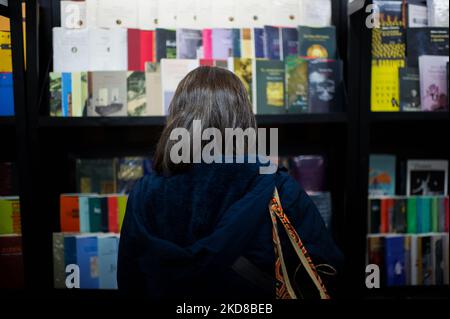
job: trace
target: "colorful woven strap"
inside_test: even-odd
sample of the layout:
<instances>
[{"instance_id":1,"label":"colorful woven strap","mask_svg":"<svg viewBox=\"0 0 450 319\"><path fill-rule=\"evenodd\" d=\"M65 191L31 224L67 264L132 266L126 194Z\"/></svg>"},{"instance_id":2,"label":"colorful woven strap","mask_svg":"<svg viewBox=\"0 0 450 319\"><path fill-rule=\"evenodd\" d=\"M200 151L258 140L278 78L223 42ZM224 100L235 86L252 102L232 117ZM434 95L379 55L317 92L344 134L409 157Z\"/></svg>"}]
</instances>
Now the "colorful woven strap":
<instances>
[{"instance_id":1,"label":"colorful woven strap","mask_svg":"<svg viewBox=\"0 0 450 319\"><path fill-rule=\"evenodd\" d=\"M288 218L284 213L282 208L277 189L275 188L274 193L269 205L269 209L273 226L272 234L275 253L275 266L276 288L276 299L298 299L291 284L284 260L277 225L277 219L279 219L284 228L295 251L306 271L318 290L320 294L321 299L328 299L330 298L324 285L310 257L297 232L290 222Z\"/></svg>"}]
</instances>

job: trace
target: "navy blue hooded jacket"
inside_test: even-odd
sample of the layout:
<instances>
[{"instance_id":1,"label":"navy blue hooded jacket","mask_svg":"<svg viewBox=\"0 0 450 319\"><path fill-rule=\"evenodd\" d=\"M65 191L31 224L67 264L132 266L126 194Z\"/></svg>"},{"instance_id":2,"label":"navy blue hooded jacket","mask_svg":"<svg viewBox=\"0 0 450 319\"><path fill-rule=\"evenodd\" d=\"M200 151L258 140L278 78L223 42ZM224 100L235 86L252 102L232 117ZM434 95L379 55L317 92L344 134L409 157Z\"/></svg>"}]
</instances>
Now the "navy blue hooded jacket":
<instances>
[{"instance_id":1,"label":"navy blue hooded jacket","mask_svg":"<svg viewBox=\"0 0 450 319\"><path fill-rule=\"evenodd\" d=\"M340 271L342 264L342 255L334 243L316 207L297 182L284 172L268 175L261 175L257 164L195 164L184 173L166 176L154 173L141 179L135 186L129 196L126 213L121 233L118 264L118 286L121 291L156 298L238 298L265 299L274 297L274 285L264 290L231 268L236 260L243 257L263 272L274 278L274 250L272 242L272 226L268 206L275 187L277 187L284 210L299 234L315 263L327 263ZM284 257L298 264L295 254L287 248ZM284 252L289 245L286 238L282 239Z\"/></svg>"}]
</instances>

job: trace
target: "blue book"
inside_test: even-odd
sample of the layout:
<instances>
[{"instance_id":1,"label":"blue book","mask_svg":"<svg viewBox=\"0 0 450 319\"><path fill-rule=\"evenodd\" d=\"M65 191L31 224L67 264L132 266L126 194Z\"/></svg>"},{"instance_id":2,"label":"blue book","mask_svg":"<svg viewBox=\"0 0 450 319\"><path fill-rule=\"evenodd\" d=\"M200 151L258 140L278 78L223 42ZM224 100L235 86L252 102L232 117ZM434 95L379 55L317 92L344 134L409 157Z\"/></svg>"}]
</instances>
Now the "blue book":
<instances>
[{"instance_id":1,"label":"blue book","mask_svg":"<svg viewBox=\"0 0 450 319\"><path fill-rule=\"evenodd\" d=\"M400 236L390 237L389 236L385 238L385 256L386 282L387 286L400 286L405 285L406 281L405 270L405 260L404 241L404 237Z\"/></svg>"},{"instance_id":2,"label":"blue book","mask_svg":"<svg viewBox=\"0 0 450 319\"><path fill-rule=\"evenodd\" d=\"M72 89L72 74L70 73L62 73L62 116L64 117L71 116L71 109Z\"/></svg>"},{"instance_id":3,"label":"blue book","mask_svg":"<svg viewBox=\"0 0 450 319\"><path fill-rule=\"evenodd\" d=\"M255 58L265 58L264 41L264 28L254 28L253 30L254 48L254 52Z\"/></svg>"},{"instance_id":4,"label":"blue book","mask_svg":"<svg viewBox=\"0 0 450 319\"><path fill-rule=\"evenodd\" d=\"M236 28L234 28L233 30L232 28L233 47L233 57L241 57L241 30Z\"/></svg>"},{"instance_id":5,"label":"blue book","mask_svg":"<svg viewBox=\"0 0 450 319\"><path fill-rule=\"evenodd\" d=\"M287 56L298 56L298 30L295 28L282 28L281 31L282 54L284 60Z\"/></svg>"},{"instance_id":6,"label":"blue book","mask_svg":"<svg viewBox=\"0 0 450 319\"><path fill-rule=\"evenodd\" d=\"M369 196L388 196L395 195L396 175L396 157L393 155L378 155L371 154L369 161Z\"/></svg>"},{"instance_id":7,"label":"blue book","mask_svg":"<svg viewBox=\"0 0 450 319\"><path fill-rule=\"evenodd\" d=\"M76 240L76 236L64 236L64 264L65 268L69 265L73 264L77 265L77 261Z\"/></svg>"},{"instance_id":8,"label":"blue book","mask_svg":"<svg viewBox=\"0 0 450 319\"><path fill-rule=\"evenodd\" d=\"M93 236L86 237L84 236L76 236L76 243L77 259L80 272L80 289L99 289L98 261L98 252L97 237Z\"/></svg>"},{"instance_id":9,"label":"blue book","mask_svg":"<svg viewBox=\"0 0 450 319\"><path fill-rule=\"evenodd\" d=\"M13 82L13 78L12 73L0 73L0 116L14 116L14 101Z\"/></svg>"},{"instance_id":10,"label":"blue book","mask_svg":"<svg viewBox=\"0 0 450 319\"><path fill-rule=\"evenodd\" d=\"M99 236L98 239L98 251L99 273L99 289L117 289L117 266L118 248L119 238L116 236Z\"/></svg>"},{"instance_id":11,"label":"blue book","mask_svg":"<svg viewBox=\"0 0 450 319\"><path fill-rule=\"evenodd\" d=\"M280 30L278 27L270 26L264 26L264 53L265 57L271 60L280 60Z\"/></svg>"},{"instance_id":12,"label":"blue book","mask_svg":"<svg viewBox=\"0 0 450 319\"><path fill-rule=\"evenodd\" d=\"M83 233L90 232L90 227L89 206L89 197L87 196L79 196L79 210L80 228L80 232Z\"/></svg>"},{"instance_id":13,"label":"blue book","mask_svg":"<svg viewBox=\"0 0 450 319\"><path fill-rule=\"evenodd\" d=\"M426 233L431 232L431 198L427 197L417 197L417 221L418 225L417 229L418 233Z\"/></svg>"}]
</instances>

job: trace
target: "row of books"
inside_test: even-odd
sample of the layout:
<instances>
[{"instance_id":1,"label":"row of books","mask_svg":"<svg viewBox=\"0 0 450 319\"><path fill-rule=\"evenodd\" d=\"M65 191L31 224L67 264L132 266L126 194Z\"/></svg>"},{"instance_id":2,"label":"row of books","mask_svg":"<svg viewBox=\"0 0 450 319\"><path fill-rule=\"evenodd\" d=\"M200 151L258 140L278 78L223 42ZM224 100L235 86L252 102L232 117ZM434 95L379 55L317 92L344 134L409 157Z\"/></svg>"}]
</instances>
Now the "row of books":
<instances>
[{"instance_id":1,"label":"row of books","mask_svg":"<svg viewBox=\"0 0 450 319\"><path fill-rule=\"evenodd\" d=\"M24 287L24 269L22 249L22 236L19 234L10 234L4 235L0 234L0 289L20 289Z\"/></svg>"},{"instance_id":2,"label":"row of books","mask_svg":"<svg viewBox=\"0 0 450 319\"><path fill-rule=\"evenodd\" d=\"M312 59L291 56L284 61L231 58L227 61L176 59L162 59L161 64L147 63L147 72L106 71L90 72L60 73L52 72L50 76L50 116L94 116L167 116L169 106L179 82L191 71L201 65L218 65L229 68L241 79L249 94L255 114L315 113L342 112L343 86L341 61L334 60Z\"/></svg>"},{"instance_id":3,"label":"row of books","mask_svg":"<svg viewBox=\"0 0 450 319\"><path fill-rule=\"evenodd\" d=\"M367 258L367 264L377 265L380 269L381 285L386 286L418 286L449 285L449 233L430 233L429 234L413 235L368 235Z\"/></svg>"},{"instance_id":4,"label":"row of books","mask_svg":"<svg viewBox=\"0 0 450 319\"><path fill-rule=\"evenodd\" d=\"M308 25L319 26L330 25L332 13L331 0L317 0L313 2L306 0L226 0L221 1L207 0L87 0L85 1L61 1L61 25L68 28L81 28L95 26L104 28L117 27L151 29L158 27L172 28L221 27L255 27L270 24L289 26L303 23Z\"/></svg>"},{"instance_id":5,"label":"row of books","mask_svg":"<svg viewBox=\"0 0 450 319\"><path fill-rule=\"evenodd\" d=\"M54 281L54 288L62 289L69 288L92 289L117 289L117 265L119 238L118 234L109 234L105 233L99 234L53 233L53 259Z\"/></svg>"},{"instance_id":6,"label":"row of books","mask_svg":"<svg viewBox=\"0 0 450 319\"><path fill-rule=\"evenodd\" d=\"M413 195L436 196L444 196L448 195L448 170L449 164L448 160L428 159L418 160L414 159L408 160L397 160L396 156L392 154L371 154L369 161L369 196L376 196ZM399 192L395 192L398 188Z\"/></svg>"},{"instance_id":7,"label":"row of books","mask_svg":"<svg viewBox=\"0 0 450 319\"><path fill-rule=\"evenodd\" d=\"M433 1L428 3L428 8L425 4L409 3L405 10L404 2L398 1L374 1L380 14L379 25L372 30L372 70L371 111L443 111L448 110L448 70L449 40L448 17L448 4L444 7ZM446 24L442 18L435 18L446 14ZM429 14L431 23L427 23ZM408 24L404 23L408 16Z\"/></svg>"},{"instance_id":8,"label":"row of books","mask_svg":"<svg viewBox=\"0 0 450 319\"><path fill-rule=\"evenodd\" d=\"M289 28L273 26L264 26L263 28L243 29L157 29L153 31L132 29L113 28L109 29L97 28L90 28L75 30L57 27L53 29L53 72L115 71L144 71L145 62L159 62L162 58L225 60L231 57L243 58L282 60L290 55L317 58L336 59L336 30L334 26L315 28L304 26Z\"/></svg>"},{"instance_id":9,"label":"row of books","mask_svg":"<svg viewBox=\"0 0 450 319\"><path fill-rule=\"evenodd\" d=\"M127 195L119 194L97 195L99 194L62 194L60 197L60 227L62 232L72 232L91 233L89 232L119 233L121 228L126 209L127 199Z\"/></svg>"},{"instance_id":10,"label":"row of books","mask_svg":"<svg viewBox=\"0 0 450 319\"><path fill-rule=\"evenodd\" d=\"M13 196L6 197L0 197L0 235L19 234L21 233L21 225L20 208L20 204L19 197Z\"/></svg>"},{"instance_id":11,"label":"row of books","mask_svg":"<svg viewBox=\"0 0 450 319\"><path fill-rule=\"evenodd\" d=\"M449 197L436 197L416 196L406 197L402 197L394 197L370 198L368 206L369 208L369 233L375 234L382 233L408 233L410 234L436 232L449 232Z\"/></svg>"}]
</instances>

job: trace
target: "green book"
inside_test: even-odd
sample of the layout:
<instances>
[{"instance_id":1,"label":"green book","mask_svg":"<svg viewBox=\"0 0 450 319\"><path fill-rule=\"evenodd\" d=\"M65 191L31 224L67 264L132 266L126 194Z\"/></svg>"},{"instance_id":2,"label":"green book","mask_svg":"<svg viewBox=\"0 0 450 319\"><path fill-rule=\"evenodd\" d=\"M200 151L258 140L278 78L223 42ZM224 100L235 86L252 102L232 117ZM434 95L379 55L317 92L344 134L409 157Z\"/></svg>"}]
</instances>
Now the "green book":
<instances>
[{"instance_id":1,"label":"green book","mask_svg":"<svg viewBox=\"0 0 450 319\"><path fill-rule=\"evenodd\" d=\"M316 27L298 26L299 47L298 51L300 56L312 58L336 59L336 29L334 26L324 27Z\"/></svg>"},{"instance_id":2,"label":"green book","mask_svg":"<svg viewBox=\"0 0 450 319\"><path fill-rule=\"evenodd\" d=\"M438 227L439 220L438 222L439 216L439 199L438 197L435 197L431 198L431 232L438 232L439 230L439 225Z\"/></svg>"},{"instance_id":3,"label":"green book","mask_svg":"<svg viewBox=\"0 0 450 319\"><path fill-rule=\"evenodd\" d=\"M431 230L431 198L427 197L421 197L418 201L418 213L419 223L418 232L421 233L429 233Z\"/></svg>"},{"instance_id":4,"label":"green book","mask_svg":"<svg viewBox=\"0 0 450 319\"><path fill-rule=\"evenodd\" d=\"M284 93L285 73L283 61L271 60L256 60L255 63L256 81L253 83L257 86L254 90L256 93L253 103L256 104L257 114L278 114L286 112L284 100Z\"/></svg>"},{"instance_id":5,"label":"green book","mask_svg":"<svg viewBox=\"0 0 450 319\"><path fill-rule=\"evenodd\" d=\"M117 196L118 206L118 215L119 231L121 230L123 222L125 215L127 203L127 196L125 195L119 195Z\"/></svg>"},{"instance_id":6,"label":"green book","mask_svg":"<svg viewBox=\"0 0 450 319\"><path fill-rule=\"evenodd\" d=\"M286 106L289 113L296 113L307 112L309 111L308 102L308 61L302 58L294 56L288 56L285 61L285 84Z\"/></svg>"},{"instance_id":7,"label":"green book","mask_svg":"<svg viewBox=\"0 0 450 319\"><path fill-rule=\"evenodd\" d=\"M128 116L142 116L146 115L147 102L146 89L146 83L145 72L134 71L132 72L128 72L127 77L127 100Z\"/></svg>"},{"instance_id":8,"label":"green book","mask_svg":"<svg viewBox=\"0 0 450 319\"><path fill-rule=\"evenodd\" d=\"M2 197L0 200L0 235L19 234L21 233L20 203L19 198L17 197Z\"/></svg>"},{"instance_id":9,"label":"green book","mask_svg":"<svg viewBox=\"0 0 450 319\"><path fill-rule=\"evenodd\" d=\"M88 91L87 72L73 72L72 75L72 117L81 117L84 115L87 104L88 98Z\"/></svg>"},{"instance_id":10,"label":"green book","mask_svg":"<svg viewBox=\"0 0 450 319\"><path fill-rule=\"evenodd\" d=\"M56 116L62 116L62 77L61 73L57 72L50 72L49 77L50 104L50 116L58 117Z\"/></svg>"},{"instance_id":11,"label":"green book","mask_svg":"<svg viewBox=\"0 0 450 319\"><path fill-rule=\"evenodd\" d=\"M99 197L89 197L89 220L90 232L101 232L102 221L101 202L101 198Z\"/></svg>"},{"instance_id":12,"label":"green book","mask_svg":"<svg viewBox=\"0 0 450 319\"><path fill-rule=\"evenodd\" d=\"M407 200L407 233L412 234L418 233L417 232L417 202L416 197L409 197Z\"/></svg>"}]
</instances>

